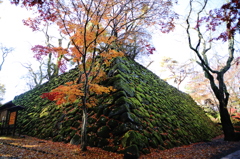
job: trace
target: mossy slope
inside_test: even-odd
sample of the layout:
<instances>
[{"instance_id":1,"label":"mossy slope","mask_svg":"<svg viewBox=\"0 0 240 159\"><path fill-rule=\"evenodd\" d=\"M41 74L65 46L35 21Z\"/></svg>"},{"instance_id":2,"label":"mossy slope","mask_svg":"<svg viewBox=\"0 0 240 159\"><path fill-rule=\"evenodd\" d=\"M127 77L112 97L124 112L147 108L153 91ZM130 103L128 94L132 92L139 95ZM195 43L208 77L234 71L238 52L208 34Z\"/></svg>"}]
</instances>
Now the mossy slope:
<instances>
[{"instance_id":1,"label":"mossy slope","mask_svg":"<svg viewBox=\"0 0 240 159\"><path fill-rule=\"evenodd\" d=\"M118 90L110 95L105 95L98 97L99 101L99 106L88 110L89 114L88 124L89 146L95 146L100 147L106 150L123 152L126 151L139 151L143 153L148 153L150 147L162 149L183 145L195 142L207 140L217 135L219 131L201 109L188 94L181 92L160 79L153 73L137 63L126 58L116 58L107 72L109 77L104 83L106 85L112 85ZM81 112L75 105L69 105L62 107L58 107L53 103L40 98L41 94L49 91L55 87L66 82L74 79L77 75L77 71L73 70L70 72L62 75L57 78L37 88L14 98L14 104L25 106L26 110L20 112L20 118L19 122L22 126L25 134L42 138L50 138L56 141L70 142L74 144L79 144L79 136L81 120Z\"/></svg>"}]
</instances>

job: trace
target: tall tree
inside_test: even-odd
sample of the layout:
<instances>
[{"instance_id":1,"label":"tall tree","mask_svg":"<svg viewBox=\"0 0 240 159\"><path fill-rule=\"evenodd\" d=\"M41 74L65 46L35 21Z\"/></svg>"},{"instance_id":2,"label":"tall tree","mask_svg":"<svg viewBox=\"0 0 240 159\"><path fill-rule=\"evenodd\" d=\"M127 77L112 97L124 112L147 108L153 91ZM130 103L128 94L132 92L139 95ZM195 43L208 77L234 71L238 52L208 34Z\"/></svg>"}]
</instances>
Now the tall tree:
<instances>
[{"instance_id":1,"label":"tall tree","mask_svg":"<svg viewBox=\"0 0 240 159\"><path fill-rule=\"evenodd\" d=\"M213 107L219 106L216 98L210 86L207 78L204 78L204 73L200 71L197 71L193 73L195 74L191 74L191 77L187 85L187 88L191 96L200 104L204 106L205 102L203 101L211 101ZM240 109L239 105L240 101L239 102L240 94L239 84L240 82L240 72L238 64L237 66L238 60L235 60L232 65L230 69L226 72L225 76L225 80L226 86L230 94L229 99L228 110L232 107L237 108L235 109ZM218 55L217 57L213 57L217 59L214 63L214 69L216 69L223 66L222 62L224 58L225 57L221 57L221 59ZM213 77L216 78L216 75Z\"/></svg>"},{"instance_id":2,"label":"tall tree","mask_svg":"<svg viewBox=\"0 0 240 159\"><path fill-rule=\"evenodd\" d=\"M87 122L87 108L96 106L97 100L93 94L96 94L108 93L115 90L111 87L105 87L99 84L103 80L107 77L103 69L104 67L109 65L112 58L119 56L123 56L123 49L118 48L125 48L125 43L133 43L135 36L139 30L139 25L143 28L148 26L157 25L160 31L167 32L174 28L173 19L177 16L174 12L170 10L173 4L172 1L166 0L83 0L74 0L66 1L62 0L48 1L32 1L24 0L24 5L29 7L36 6L40 15L32 20L28 20L29 24L34 20L36 25L31 25L34 29L38 29L36 24L40 24L43 21L50 21L56 23L59 27L61 32L69 37L71 41L71 45L69 49L62 51L57 51L58 55L63 55L67 54L71 56L73 62L77 63L79 70L79 76L75 81L66 83L67 84L61 86L42 96L57 101L57 104L70 103L77 103L79 108L83 113L82 117L81 138L81 150L86 150L87 142L87 136L86 132Z\"/></svg>"},{"instance_id":3,"label":"tall tree","mask_svg":"<svg viewBox=\"0 0 240 159\"><path fill-rule=\"evenodd\" d=\"M193 9L194 1L190 0L190 10L186 20L187 26L186 30L190 49L194 51L200 61L196 61L202 68L204 72L205 76L209 81L212 90L218 101L219 105L219 111L220 113L222 126L224 134L224 139L228 141L232 141L236 139L236 136L234 130L227 107L229 99L229 93L226 86L224 75L230 68L234 58L234 38L239 30L239 16L240 16L238 11L240 7L239 1L234 0L224 5L219 9L214 10L210 11L208 17L201 18L200 16L204 11L207 5L208 0L204 0L201 4L200 9L195 16L196 18L195 24L191 23L191 18L193 14ZM209 54L206 54L212 49L212 40L220 40L221 38L224 42L228 42L228 57L224 65L220 67L215 69L211 67L211 63L209 61ZM220 26L220 24L224 24L225 26L221 25L221 27L225 27L225 31L215 38L211 38L212 31L216 31L218 26ZM207 22L207 28L201 28L202 22ZM201 30L210 31L210 35L204 36L205 32ZM194 28L195 33L194 35L190 28ZM193 42L193 38L197 39L196 43ZM196 2L199 4L199 1ZM194 27L191 26L194 25Z\"/></svg>"}]
</instances>

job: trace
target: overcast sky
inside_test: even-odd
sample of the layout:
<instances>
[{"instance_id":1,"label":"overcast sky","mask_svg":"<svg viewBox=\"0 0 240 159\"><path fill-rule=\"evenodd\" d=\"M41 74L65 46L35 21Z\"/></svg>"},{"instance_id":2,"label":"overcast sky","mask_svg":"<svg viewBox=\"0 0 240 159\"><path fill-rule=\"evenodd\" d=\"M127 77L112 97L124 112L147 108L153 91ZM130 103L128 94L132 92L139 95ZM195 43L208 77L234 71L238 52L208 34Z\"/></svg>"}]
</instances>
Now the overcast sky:
<instances>
[{"instance_id":1,"label":"overcast sky","mask_svg":"<svg viewBox=\"0 0 240 159\"><path fill-rule=\"evenodd\" d=\"M26 69L22 67L20 63L25 63L32 60L33 55L31 51L31 46L38 44L41 40L38 37L42 37L33 32L27 27L23 25L22 20L28 18L32 14L25 9L11 5L8 1L4 1L0 6L0 43L8 47L13 47L14 51L7 57L2 69L0 73L0 83L5 84L6 88L5 100L2 103L12 100L15 96L21 93L25 90L25 81L22 79L23 75L27 73Z\"/></svg>"}]
</instances>

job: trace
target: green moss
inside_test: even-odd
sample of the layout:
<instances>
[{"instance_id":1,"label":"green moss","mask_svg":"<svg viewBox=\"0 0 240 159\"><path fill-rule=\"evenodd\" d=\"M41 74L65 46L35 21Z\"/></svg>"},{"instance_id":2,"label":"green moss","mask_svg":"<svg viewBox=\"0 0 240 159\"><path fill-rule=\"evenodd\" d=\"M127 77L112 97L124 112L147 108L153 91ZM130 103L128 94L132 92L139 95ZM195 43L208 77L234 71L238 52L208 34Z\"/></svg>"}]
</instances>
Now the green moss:
<instances>
[{"instance_id":1,"label":"green moss","mask_svg":"<svg viewBox=\"0 0 240 159\"><path fill-rule=\"evenodd\" d=\"M112 110L108 107L107 107L103 109L103 114L106 116L108 116L111 111Z\"/></svg>"},{"instance_id":2,"label":"green moss","mask_svg":"<svg viewBox=\"0 0 240 159\"><path fill-rule=\"evenodd\" d=\"M155 138L151 138L149 141L149 145L153 148L158 148L159 145L156 139Z\"/></svg>"},{"instance_id":3,"label":"green moss","mask_svg":"<svg viewBox=\"0 0 240 159\"><path fill-rule=\"evenodd\" d=\"M40 118L45 117L43 116L48 116L49 115L48 108L49 107L45 107L41 112L40 114Z\"/></svg>"},{"instance_id":4,"label":"green moss","mask_svg":"<svg viewBox=\"0 0 240 159\"><path fill-rule=\"evenodd\" d=\"M127 97L127 95L125 91L118 91L114 93L113 96L114 99L117 99L123 96L126 97Z\"/></svg>"},{"instance_id":5,"label":"green moss","mask_svg":"<svg viewBox=\"0 0 240 159\"><path fill-rule=\"evenodd\" d=\"M138 86L136 87L136 91L140 92L144 92L146 91L142 91L144 90L140 88L142 87Z\"/></svg>"},{"instance_id":6,"label":"green moss","mask_svg":"<svg viewBox=\"0 0 240 159\"><path fill-rule=\"evenodd\" d=\"M131 72L127 66L121 63L116 63L113 67L112 69L115 70L119 70L124 73L129 74L127 73L131 73Z\"/></svg>"},{"instance_id":7,"label":"green moss","mask_svg":"<svg viewBox=\"0 0 240 159\"><path fill-rule=\"evenodd\" d=\"M122 122L129 122L137 124L140 124L140 121L138 117L132 113L128 112L126 112L122 114L121 117L120 116Z\"/></svg>"},{"instance_id":8,"label":"green moss","mask_svg":"<svg viewBox=\"0 0 240 159\"><path fill-rule=\"evenodd\" d=\"M96 96L98 102L96 107L88 109L88 142L89 146L97 146L110 151L115 151L124 145L126 149L137 149L143 153L148 152L149 147L155 147L161 149L169 148L198 141L203 141L215 136L220 132L188 94L182 93L159 78L153 73L137 63L125 57L113 59L110 67L106 68L109 78L101 83L105 86L113 86L116 90L110 93ZM60 85L76 79L79 74L78 70L74 69L34 89L14 98L14 103L25 107L25 111L19 111L18 122L22 129L22 133L43 138L52 137L54 141L67 141L80 131L82 112L80 107L75 108L75 105L68 104L60 107L55 105L55 103L41 98L41 94L48 92ZM76 129L72 131L72 126Z\"/></svg>"},{"instance_id":9,"label":"green moss","mask_svg":"<svg viewBox=\"0 0 240 159\"><path fill-rule=\"evenodd\" d=\"M141 116L143 116L149 118L150 116L147 110L142 107L137 108L139 109Z\"/></svg>"},{"instance_id":10,"label":"green moss","mask_svg":"<svg viewBox=\"0 0 240 159\"><path fill-rule=\"evenodd\" d=\"M125 112L129 112L130 110L129 109L129 105L125 104L120 106L119 106L114 109L109 113L109 117L115 116L121 114Z\"/></svg>"},{"instance_id":11,"label":"green moss","mask_svg":"<svg viewBox=\"0 0 240 159\"><path fill-rule=\"evenodd\" d=\"M135 93L134 94L135 91L133 87L132 87L122 80L117 80L119 81L115 81L113 85L115 89L121 90L125 91L128 96L133 97Z\"/></svg>"},{"instance_id":12,"label":"green moss","mask_svg":"<svg viewBox=\"0 0 240 159\"><path fill-rule=\"evenodd\" d=\"M74 128L79 128L80 124L80 122L76 121L74 121L72 125Z\"/></svg>"},{"instance_id":13,"label":"green moss","mask_svg":"<svg viewBox=\"0 0 240 159\"><path fill-rule=\"evenodd\" d=\"M119 97L121 98L117 98L117 100L115 102L116 105L120 105L127 104L131 105L132 103L130 102L132 101L127 98L123 96Z\"/></svg>"},{"instance_id":14,"label":"green moss","mask_svg":"<svg viewBox=\"0 0 240 159\"><path fill-rule=\"evenodd\" d=\"M77 108L72 109L72 106L68 108L72 111L69 111L67 114L68 116L75 116L77 112L78 113L79 112L79 109ZM72 109L72 110L71 109Z\"/></svg>"},{"instance_id":15,"label":"green moss","mask_svg":"<svg viewBox=\"0 0 240 159\"><path fill-rule=\"evenodd\" d=\"M135 109L142 106L142 104L138 101L140 100L136 100L138 99L131 97L133 98L129 98L129 101L130 99L133 106L131 107Z\"/></svg>"},{"instance_id":16,"label":"green moss","mask_svg":"<svg viewBox=\"0 0 240 159\"><path fill-rule=\"evenodd\" d=\"M142 98L139 93L136 93L135 96L137 100L141 103L142 103Z\"/></svg>"},{"instance_id":17,"label":"green moss","mask_svg":"<svg viewBox=\"0 0 240 159\"><path fill-rule=\"evenodd\" d=\"M121 140L121 145L122 143L123 147L125 147L135 144L141 147L144 147L148 145L147 142L148 144L147 140L148 141L146 137L139 133L135 131L129 130L131 131L126 132L123 136Z\"/></svg>"},{"instance_id":18,"label":"green moss","mask_svg":"<svg viewBox=\"0 0 240 159\"><path fill-rule=\"evenodd\" d=\"M55 142L61 142L62 140L62 136L60 135L58 135L54 137L53 140Z\"/></svg>"}]
</instances>

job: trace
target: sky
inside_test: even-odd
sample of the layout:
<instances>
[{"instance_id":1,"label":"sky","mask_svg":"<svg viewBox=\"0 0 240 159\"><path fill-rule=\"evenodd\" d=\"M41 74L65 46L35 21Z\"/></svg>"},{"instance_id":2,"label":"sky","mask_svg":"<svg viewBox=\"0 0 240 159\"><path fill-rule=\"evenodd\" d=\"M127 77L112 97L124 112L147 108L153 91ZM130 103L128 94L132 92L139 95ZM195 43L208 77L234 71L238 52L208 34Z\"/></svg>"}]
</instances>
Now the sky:
<instances>
[{"instance_id":1,"label":"sky","mask_svg":"<svg viewBox=\"0 0 240 159\"><path fill-rule=\"evenodd\" d=\"M32 60L33 55L31 51L31 47L39 43L41 40L39 39L41 36L34 33L27 27L23 25L22 20L31 16L31 13L25 9L11 5L8 1L4 1L0 6L0 42L5 46L14 48L14 51L8 55L2 69L0 72L0 83L5 84L6 89L6 93L4 97L4 101L2 103L12 100L15 96L22 93L26 89L25 82L22 78L27 73L27 69L22 67L21 63L25 63Z\"/></svg>"},{"instance_id":2,"label":"sky","mask_svg":"<svg viewBox=\"0 0 240 159\"><path fill-rule=\"evenodd\" d=\"M2 102L2 104L14 99L14 97L23 93L27 90L26 82L23 77L26 76L27 70L26 68L23 68L21 64L28 63L34 61L33 57L33 53L31 51L31 47L38 44L43 44L45 39L44 34L40 33L35 33L28 27L23 25L22 20L27 18L33 16L31 12L23 8L12 5L6 0L0 6L0 43L8 47L13 47L14 51L8 56L5 63L4 63L2 71L0 71L0 83L5 84L6 89L6 93ZM158 75L160 75L159 68L161 59L165 56L174 58L180 62L184 62L188 59L193 57L192 51L191 53L186 42L186 38L184 38L184 28L178 26L174 32L167 34L153 34L153 44L157 51L152 55L147 57L143 60L142 64L146 66L150 61L155 61L150 65L149 69ZM176 7L175 5L175 9L179 14L186 12L188 5L187 1L181 1Z\"/></svg>"}]
</instances>

